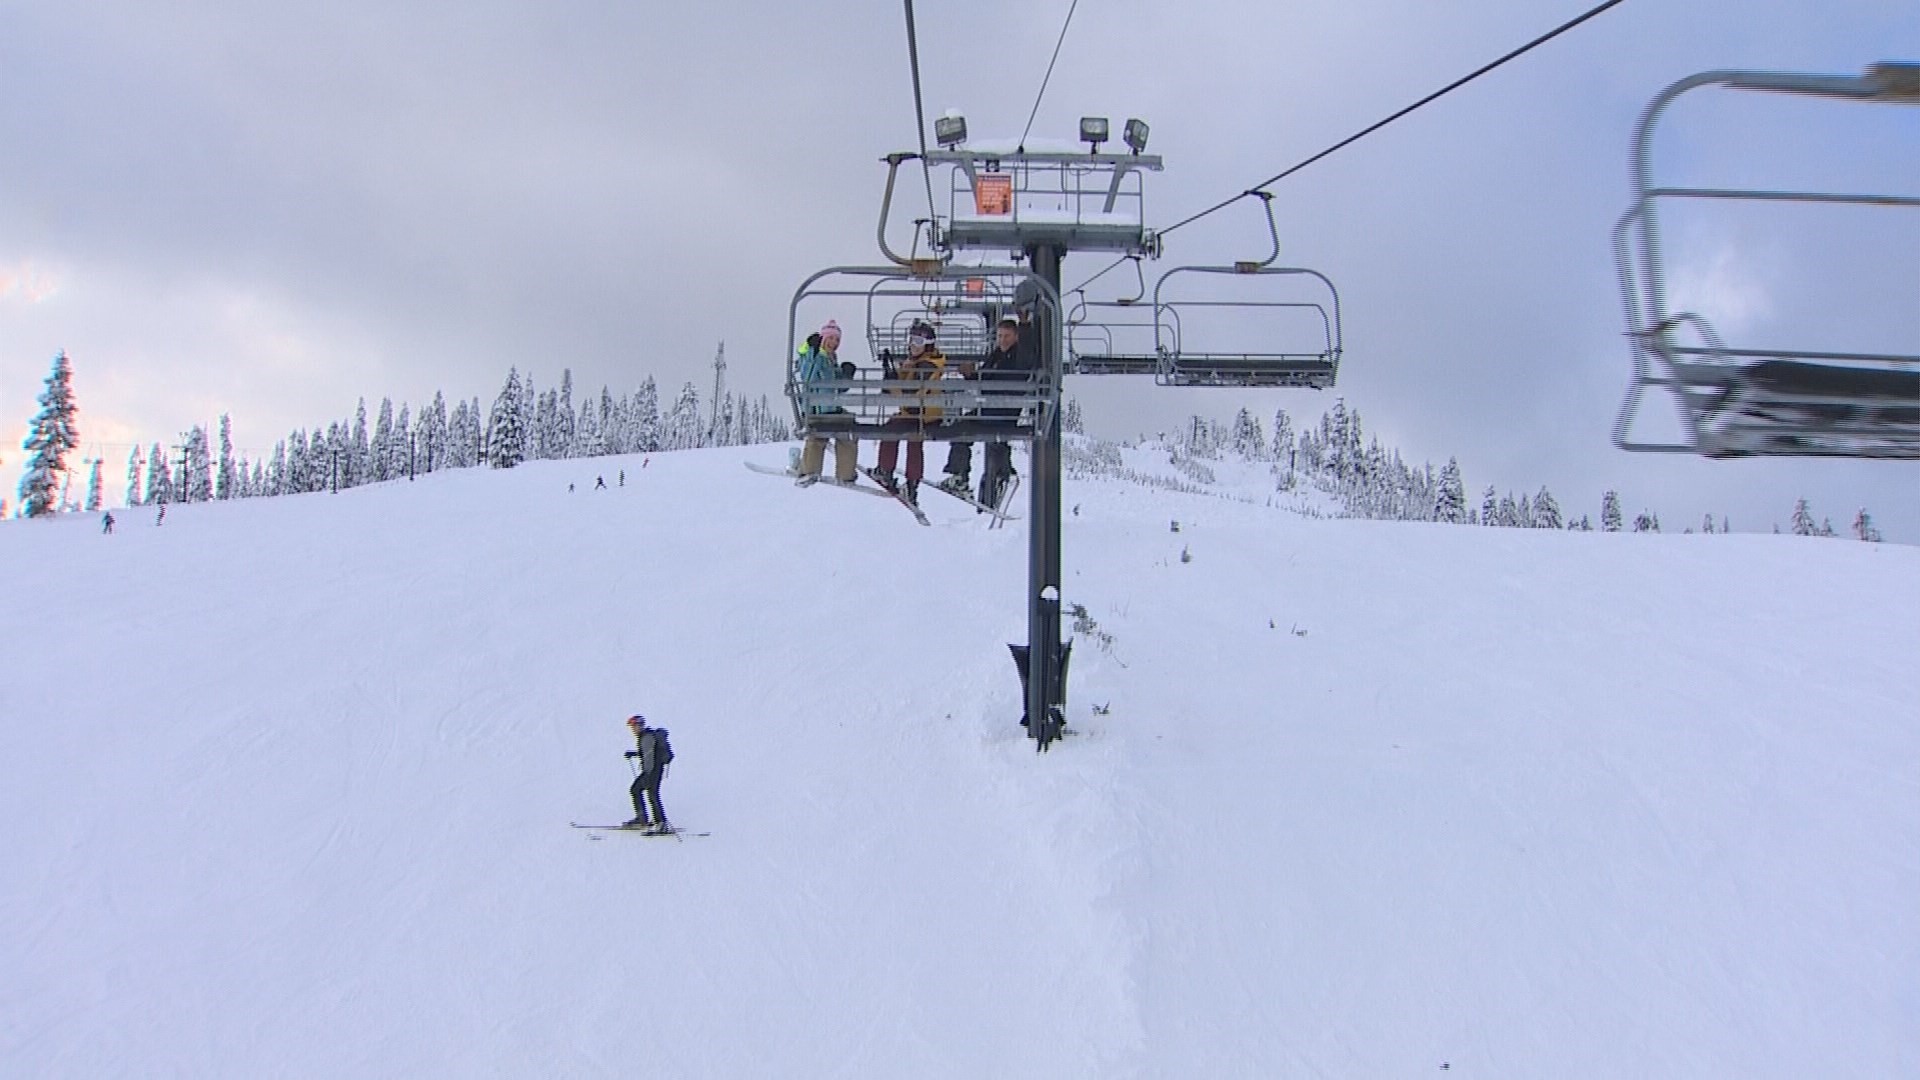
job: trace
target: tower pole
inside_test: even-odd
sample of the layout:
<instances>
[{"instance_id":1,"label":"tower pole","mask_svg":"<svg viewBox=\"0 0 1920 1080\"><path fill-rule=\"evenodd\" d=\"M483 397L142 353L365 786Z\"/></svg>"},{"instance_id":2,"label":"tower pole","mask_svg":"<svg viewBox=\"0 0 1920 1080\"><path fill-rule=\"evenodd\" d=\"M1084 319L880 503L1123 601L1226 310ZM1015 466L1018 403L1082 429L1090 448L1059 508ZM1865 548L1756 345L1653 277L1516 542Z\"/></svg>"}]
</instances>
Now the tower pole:
<instances>
[{"instance_id":1,"label":"tower pole","mask_svg":"<svg viewBox=\"0 0 1920 1080\"><path fill-rule=\"evenodd\" d=\"M1051 304L1038 304L1034 318L1040 369L1056 392L1052 408L1046 409L1044 422L1031 443L1030 475L1029 624L1027 700L1028 733L1044 751L1058 730L1050 723L1054 707L1064 707L1065 691L1060 623L1061 549L1061 421L1058 391L1062 384L1061 328ZM1063 249L1057 244L1028 245L1026 254L1033 273L1049 283L1058 296Z\"/></svg>"}]
</instances>

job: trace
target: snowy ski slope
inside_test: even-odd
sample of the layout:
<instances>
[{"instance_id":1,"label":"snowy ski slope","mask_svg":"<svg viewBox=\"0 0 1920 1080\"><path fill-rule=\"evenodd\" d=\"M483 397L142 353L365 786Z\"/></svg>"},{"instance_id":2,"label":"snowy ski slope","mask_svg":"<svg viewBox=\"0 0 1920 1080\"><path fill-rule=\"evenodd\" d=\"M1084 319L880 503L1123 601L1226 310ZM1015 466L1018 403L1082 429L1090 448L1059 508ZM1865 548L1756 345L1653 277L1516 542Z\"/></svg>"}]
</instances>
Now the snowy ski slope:
<instances>
[{"instance_id":1,"label":"snowy ski slope","mask_svg":"<svg viewBox=\"0 0 1920 1080\"><path fill-rule=\"evenodd\" d=\"M740 461L782 462L785 447L757 447L459 472L329 494L122 514L111 538L89 517L0 524L0 1074L11 1077L1719 1077L1920 1076L1920 550L1796 537L1585 534L1316 519L1276 507L1083 477L1067 482L1066 589L1112 643L1083 632L1071 668L1073 738L1043 757L1019 735L1017 685L1002 643L1024 640L1025 523L995 533L961 503L927 492L928 529L890 502L753 475ZM566 822L627 817L624 716L638 710L672 731L678 758L664 796L675 821L713 836L684 843L570 830Z\"/></svg>"}]
</instances>

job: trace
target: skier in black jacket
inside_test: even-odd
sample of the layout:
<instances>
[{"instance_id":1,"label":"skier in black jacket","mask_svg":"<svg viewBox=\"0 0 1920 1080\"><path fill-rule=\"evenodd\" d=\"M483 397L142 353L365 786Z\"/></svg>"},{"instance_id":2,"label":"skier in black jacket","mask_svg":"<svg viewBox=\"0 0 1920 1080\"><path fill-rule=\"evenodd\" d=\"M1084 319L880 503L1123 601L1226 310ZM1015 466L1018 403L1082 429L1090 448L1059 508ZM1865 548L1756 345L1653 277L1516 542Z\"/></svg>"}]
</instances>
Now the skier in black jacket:
<instances>
[{"instance_id":1,"label":"skier in black jacket","mask_svg":"<svg viewBox=\"0 0 1920 1080\"><path fill-rule=\"evenodd\" d=\"M671 829L663 809L659 788L666 774L671 752L662 732L648 728L645 716L635 715L626 721L637 741L637 749L625 752L626 758L638 760L638 773L630 788L635 814L634 818L624 823L628 827L643 827L665 832Z\"/></svg>"},{"instance_id":2,"label":"skier in black jacket","mask_svg":"<svg viewBox=\"0 0 1920 1080\"><path fill-rule=\"evenodd\" d=\"M1034 343L1030 338L1030 330L1014 317L1008 316L1000 320L996 330L996 345L980 365L979 374L986 396L991 399L997 382L1009 393L1025 393L1030 388L1025 385L1008 385L1030 383L1035 373ZM990 506L998 506L1002 491L1012 475L1011 444L1004 442L988 442L984 451L985 465L979 495L980 502ZM1017 407L987 407L980 412L983 419L1017 423L1021 410Z\"/></svg>"}]
</instances>

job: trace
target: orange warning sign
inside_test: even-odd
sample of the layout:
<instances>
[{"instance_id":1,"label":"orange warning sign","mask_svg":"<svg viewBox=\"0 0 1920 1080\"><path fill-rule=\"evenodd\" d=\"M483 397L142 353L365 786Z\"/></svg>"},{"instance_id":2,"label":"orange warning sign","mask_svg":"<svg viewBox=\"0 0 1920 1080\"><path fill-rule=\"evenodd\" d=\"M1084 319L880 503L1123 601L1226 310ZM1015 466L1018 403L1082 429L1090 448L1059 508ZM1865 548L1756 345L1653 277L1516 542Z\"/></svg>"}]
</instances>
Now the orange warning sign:
<instances>
[{"instance_id":1,"label":"orange warning sign","mask_svg":"<svg viewBox=\"0 0 1920 1080\"><path fill-rule=\"evenodd\" d=\"M1012 210L1012 175L1004 173L984 173L977 176L974 191L977 214L998 216L1010 214Z\"/></svg>"}]
</instances>

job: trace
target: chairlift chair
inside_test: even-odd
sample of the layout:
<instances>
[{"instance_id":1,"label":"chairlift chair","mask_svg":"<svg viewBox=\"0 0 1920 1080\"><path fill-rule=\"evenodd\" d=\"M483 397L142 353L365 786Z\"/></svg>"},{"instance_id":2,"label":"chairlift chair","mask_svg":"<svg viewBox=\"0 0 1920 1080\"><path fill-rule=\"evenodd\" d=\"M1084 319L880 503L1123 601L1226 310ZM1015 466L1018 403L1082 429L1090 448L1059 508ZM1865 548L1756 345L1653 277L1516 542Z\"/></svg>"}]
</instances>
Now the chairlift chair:
<instances>
[{"instance_id":1,"label":"chairlift chair","mask_svg":"<svg viewBox=\"0 0 1920 1080\"><path fill-rule=\"evenodd\" d=\"M1151 307L1145 303L1146 287L1139 257L1130 258L1136 271L1137 290L1134 296L1098 301L1087 298L1084 289L1076 291L1067 315L1065 373L1076 375L1157 375L1161 365L1157 347L1158 333Z\"/></svg>"},{"instance_id":2,"label":"chairlift chair","mask_svg":"<svg viewBox=\"0 0 1920 1080\"><path fill-rule=\"evenodd\" d=\"M1324 274L1308 268L1271 266L1280 249L1269 192L1254 191L1263 203L1273 247L1269 255L1261 261L1241 261L1228 266L1192 265L1172 268L1161 275L1154 288L1156 348L1159 357L1158 382L1170 386L1212 386L1327 389L1335 383L1343 347L1337 289ZM1224 310L1261 314L1299 313L1304 318L1288 318L1286 327L1264 326L1265 334L1284 334L1283 348L1228 350L1194 347L1187 338L1184 313ZM1282 291L1273 299L1182 299L1168 286L1182 275L1209 275L1268 280L1277 285L1305 284L1308 290L1291 299Z\"/></svg>"},{"instance_id":3,"label":"chairlift chair","mask_svg":"<svg viewBox=\"0 0 1920 1080\"><path fill-rule=\"evenodd\" d=\"M1043 370L1028 381L996 382L959 378L956 361L984 357L998 310L1023 282L1034 282L1048 311L1058 313L1059 301L1051 287L1022 267L832 267L810 276L795 293L790 308L786 390L794 413L796 430L803 435L913 441L1011 442L1032 440L1059 407L1059 382ZM813 316L837 315L831 304L861 298L866 304L869 357L839 357L856 365L853 376L802 383L797 362L802 340L820 320L802 321L803 306ZM885 377L883 356L906 357L906 334L913 322L925 320L936 327L936 345L951 361L945 377L931 381Z\"/></svg>"},{"instance_id":4,"label":"chairlift chair","mask_svg":"<svg viewBox=\"0 0 1920 1080\"><path fill-rule=\"evenodd\" d=\"M1690 452L1713 458L1752 456L1828 456L1920 459L1920 354L1731 346L1701 314L1671 308L1657 210L1662 200L1712 200L1736 203L1788 203L1920 208L1920 196L1664 186L1654 183L1650 154L1654 126L1670 104L1684 92L1706 86L1882 103L1920 104L1920 63L1879 63L1860 76L1816 75L1746 71L1710 71L1673 83L1647 106L1640 120L1633 147L1634 201L1615 227L1614 246L1633 361L1633 375L1613 431L1614 444L1629 451ZM1646 441L1633 435L1642 395L1652 387L1666 390L1678 410L1682 433L1678 441Z\"/></svg>"}]
</instances>

